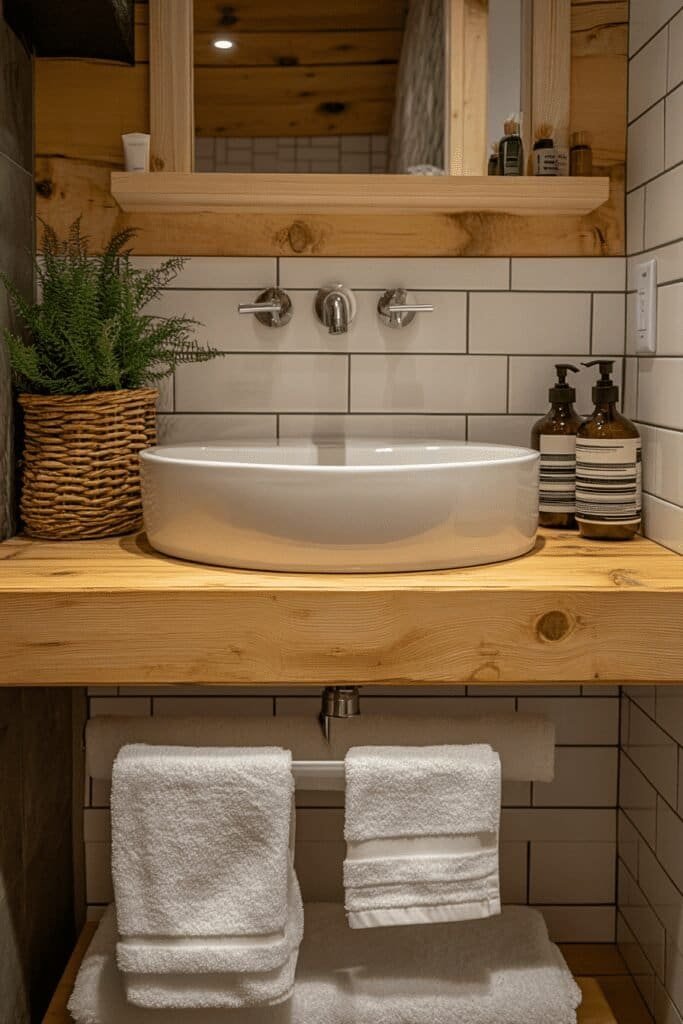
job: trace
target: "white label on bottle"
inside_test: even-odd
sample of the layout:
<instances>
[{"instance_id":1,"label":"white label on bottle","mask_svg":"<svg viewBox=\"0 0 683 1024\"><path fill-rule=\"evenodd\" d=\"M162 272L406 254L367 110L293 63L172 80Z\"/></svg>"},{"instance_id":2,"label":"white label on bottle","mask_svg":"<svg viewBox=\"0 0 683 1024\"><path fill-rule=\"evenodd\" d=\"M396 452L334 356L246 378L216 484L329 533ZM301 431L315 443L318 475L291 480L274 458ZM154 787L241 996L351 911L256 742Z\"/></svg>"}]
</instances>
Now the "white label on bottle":
<instances>
[{"instance_id":1,"label":"white label on bottle","mask_svg":"<svg viewBox=\"0 0 683 1024\"><path fill-rule=\"evenodd\" d=\"M573 513L575 509L576 457L576 435L540 435L540 511L551 513Z\"/></svg>"},{"instance_id":2,"label":"white label on bottle","mask_svg":"<svg viewBox=\"0 0 683 1024\"><path fill-rule=\"evenodd\" d=\"M576 519L588 523L617 523L629 524L638 523L641 517L642 501L642 477L641 442L640 438L618 439L600 439L578 438L576 445Z\"/></svg>"}]
</instances>

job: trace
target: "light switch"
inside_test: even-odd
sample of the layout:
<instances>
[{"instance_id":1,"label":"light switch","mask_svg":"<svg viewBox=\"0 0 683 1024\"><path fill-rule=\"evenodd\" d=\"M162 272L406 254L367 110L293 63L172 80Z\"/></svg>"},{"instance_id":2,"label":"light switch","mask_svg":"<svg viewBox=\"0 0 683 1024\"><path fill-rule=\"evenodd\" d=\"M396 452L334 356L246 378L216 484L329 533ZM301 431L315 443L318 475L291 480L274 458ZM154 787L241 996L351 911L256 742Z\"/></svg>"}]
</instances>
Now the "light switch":
<instances>
[{"instance_id":1,"label":"light switch","mask_svg":"<svg viewBox=\"0 0 683 1024\"><path fill-rule=\"evenodd\" d=\"M653 354L656 350L657 328L657 261L653 259L637 264L635 268L636 286L636 352L640 354Z\"/></svg>"}]
</instances>

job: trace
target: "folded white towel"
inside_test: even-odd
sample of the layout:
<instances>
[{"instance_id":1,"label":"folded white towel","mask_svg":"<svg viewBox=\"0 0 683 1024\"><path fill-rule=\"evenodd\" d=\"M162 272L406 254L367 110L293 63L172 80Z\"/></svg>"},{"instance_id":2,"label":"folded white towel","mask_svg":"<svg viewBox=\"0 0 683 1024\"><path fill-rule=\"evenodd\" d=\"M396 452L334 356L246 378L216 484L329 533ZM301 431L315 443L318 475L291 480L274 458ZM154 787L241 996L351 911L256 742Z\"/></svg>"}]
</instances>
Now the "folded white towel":
<instances>
[{"instance_id":1,"label":"folded white towel","mask_svg":"<svg viewBox=\"0 0 683 1024\"><path fill-rule=\"evenodd\" d=\"M302 929L302 902L291 858L293 787L290 752L275 748L191 748L132 745L121 749L114 766L112 796L112 867L120 944L117 952L128 999L136 1005L162 1008L267 1005L290 997Z\"/></svg>"},{"instance_id":2,"label":"folded white towel","mask_svg":"<svg viewBox=\"0 0 683 1024\"><path fill-rule=\"evenodd\" d=\"M574 1024L581 995L557 947L549 941L544 921L538 911L525 907L509 907L497 918L461 924L355 932L347 929L342 906L334 904L306 905L306 931L299 958L292 1000L270 1008L248 1008L233 1016L217 1010L170 1010L163 1013L163 1024L227 1024L228 1019L247 1024L399 1024ZM115 961L116 925L113 908L108 908L82 964L68 1007L77 1024L158 1024L160 1011L141 1009L127 1004Z\"/></svg>"},{"instance_id":3,"label":"folded white towel","mask_svg":"<svg viewBox=\"0 0 683 1024\"><path fill-rule=\"evenodd\" d=\"M347 854L344 866L345 901L350 927L357 928L468 920L500 913L498 843L501 794L500 757L487 745L417 747L353 747L346 756L346 798L345 831Z\"/></svg>"}]
</instances>

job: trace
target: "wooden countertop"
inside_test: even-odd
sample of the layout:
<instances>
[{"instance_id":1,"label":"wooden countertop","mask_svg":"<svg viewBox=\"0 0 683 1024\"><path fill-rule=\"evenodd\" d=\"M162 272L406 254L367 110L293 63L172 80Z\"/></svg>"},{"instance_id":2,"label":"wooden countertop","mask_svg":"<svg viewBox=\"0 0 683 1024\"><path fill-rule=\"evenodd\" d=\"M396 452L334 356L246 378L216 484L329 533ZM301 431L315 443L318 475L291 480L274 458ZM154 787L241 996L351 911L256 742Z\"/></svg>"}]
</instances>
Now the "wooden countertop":
<instances>
[{"instance_id":1,"label":"wooden countertop","mask_svg":"<svg viewBox=\"0 0 683 1024\"><path fill-rule=\"evenodd\" d=\"M645 539L613 544L585 541L573 533L541 531L534 551L522 558L494 565L423 573L343 575L261 573L201 566L164 557L151 550L143 534L102 541L58 543L15 538L0 545L0 620L3 624L3 643L0 647L0 685L251 684L357 684L683 683L683 558Z\"/></svg>"}]
</instances>

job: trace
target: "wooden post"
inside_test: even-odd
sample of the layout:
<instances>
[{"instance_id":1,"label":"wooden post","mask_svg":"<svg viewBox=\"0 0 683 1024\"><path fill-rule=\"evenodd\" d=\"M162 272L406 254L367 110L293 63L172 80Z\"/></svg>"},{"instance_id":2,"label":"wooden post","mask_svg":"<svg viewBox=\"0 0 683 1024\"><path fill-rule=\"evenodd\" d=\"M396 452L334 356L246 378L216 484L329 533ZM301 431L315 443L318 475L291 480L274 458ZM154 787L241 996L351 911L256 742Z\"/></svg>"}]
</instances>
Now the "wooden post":
<instances>
[{"instance_id":1,"label":"wooden post","mask_svg":"<svg viewBox=\"0 0 683 1024\"><path fill-rule=\"evenodd\" d=\"M193 0L149 0L150 37L149 53L150 71L150 101L151 167L155 171L191 172L194 167L194 94L193 71Z\"/></svg>"},{"instance_id":2,"label":"wooden post","mask_svg":"<svg viewBox=\"0 0 683 1024\"><path fill-rule=\"evenodd\" d=\"M449 98L447 124L447 150L451 175L486 175L487 164L488 33L488 0L450 0L447 4L447 61L449 88Z\"/></svg>"},{"instance_id":3,"label":"wooden post","mask_svg":"<svg viewBox=\"0 0 683 1024\"><path fill-rule=\"evenodd\" d=\"M568 147L569 141L571 75L571 0L533 0L531 144L536 140L540 126L548 125L557 146Z\"/></svg>"}]
</instances>

